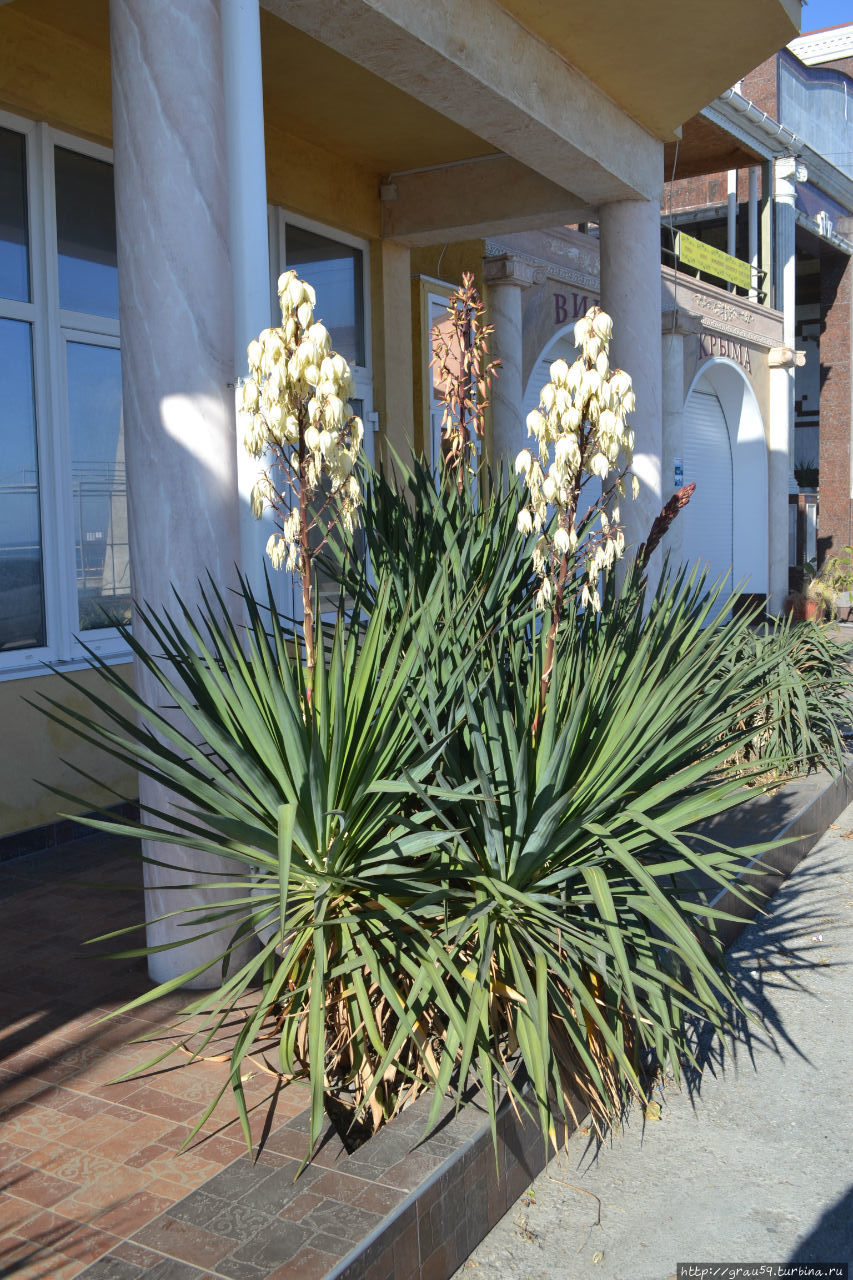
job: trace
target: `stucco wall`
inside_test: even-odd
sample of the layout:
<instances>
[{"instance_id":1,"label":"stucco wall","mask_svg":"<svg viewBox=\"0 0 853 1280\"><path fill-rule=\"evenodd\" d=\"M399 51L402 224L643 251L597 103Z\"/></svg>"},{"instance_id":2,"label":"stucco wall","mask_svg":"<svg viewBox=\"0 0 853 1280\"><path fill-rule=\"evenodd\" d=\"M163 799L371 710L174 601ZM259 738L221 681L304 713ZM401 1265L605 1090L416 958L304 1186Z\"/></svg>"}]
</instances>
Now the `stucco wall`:
<instances>
[{"instance_id":1,"label":"stucco wall","mask_svg":"<svg viewBox=\"0 0 853 1280\"><path fill-rule=\"evenodd\" d=\"M88 713L90 708L86 697L57 676L51 675L0 682L0 725L3 729L0 751L0 836L53 822L59 812L75 814L118 802L119 797L107 790L113 787L123 798L134 799L137 793L136 775L100 751L95 750L47 718L31 704L48 696L75 710ZM99 695L113 701L95 672L85 670L74 673L74 679L86 689L98 688ZM43 784L60 787L77 798L71 803L53 795ZM101 786L75 773L75 765L101 780ZM131 668L128 664L118 669L129 679Z\"/></svg>"}]
</instances>

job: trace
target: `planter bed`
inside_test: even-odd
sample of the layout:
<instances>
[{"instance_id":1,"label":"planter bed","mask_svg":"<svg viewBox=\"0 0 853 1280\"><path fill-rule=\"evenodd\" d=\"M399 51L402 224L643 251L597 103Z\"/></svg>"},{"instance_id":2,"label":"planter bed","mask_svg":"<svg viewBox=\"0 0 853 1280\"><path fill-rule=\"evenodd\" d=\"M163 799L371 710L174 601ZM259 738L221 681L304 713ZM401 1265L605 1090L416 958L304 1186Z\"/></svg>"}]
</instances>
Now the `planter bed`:
<instances>
[{"instance_id":1,"label":"planter bed","mask_svg":"<svg viewBox=\"0 0 853 1280\"><path fill-rule=\"evenodd\" d=\"M153 1238L172 1223L196 1226L208 1243L220 1215L230 1208L232 1220L219 1259L201 1273L188 1266L185 1273L238 1280L289 1280L447 1280L544 1167L546 1156L538 1123L504 1105L499 1112L497 1160L486 1109L474 1094L455 1115L448 1104L437 1128L420 1142L431 1099L426 1095L363 1146L350 1154L330 1127L313 1162L295 1184L292 1178L306 1147L307 1111L272 1129L259 1163L251 1165L243 1155L144 1229L148 1244L169 1252ZM772 894L853 798L853 756L844 775L834 780L821 773L795 781L773 795L756 797L713 825L714 834L729 844L746 843L783 836L790 842L762 860L767 869L760 883ZM119 1259L107 1256L82 1273L94 1279L114 1275L103 1266ZM731 943L742 927L733 923L726 931ZM716 904L732 911L740 909L722 897Z\"/></svg>"}]
</instances>

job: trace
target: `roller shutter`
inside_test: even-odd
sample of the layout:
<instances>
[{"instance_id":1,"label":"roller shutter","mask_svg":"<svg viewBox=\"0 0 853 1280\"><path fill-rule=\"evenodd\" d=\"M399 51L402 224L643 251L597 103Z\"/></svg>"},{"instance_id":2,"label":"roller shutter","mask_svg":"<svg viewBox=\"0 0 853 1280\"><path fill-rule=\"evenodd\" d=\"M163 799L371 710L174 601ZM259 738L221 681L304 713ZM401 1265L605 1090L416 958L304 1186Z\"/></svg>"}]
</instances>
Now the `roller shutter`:
<instances>
[{"instance_id":1,"label":"roller shutter","mask_svg":"<svg viewBox=\"0 0 853 1280\"><path fill-rule=\"evenodd\" d=\"M733 534L733 471L730 438L720 400L711 390L692 391L685 409L684 426L684 483L696 482L696 491L679 519L683 519L684 557L688 564L700 563L708 568L710 582L725 576L725 590L732 590Z\"/></svg>"}]
</instances>

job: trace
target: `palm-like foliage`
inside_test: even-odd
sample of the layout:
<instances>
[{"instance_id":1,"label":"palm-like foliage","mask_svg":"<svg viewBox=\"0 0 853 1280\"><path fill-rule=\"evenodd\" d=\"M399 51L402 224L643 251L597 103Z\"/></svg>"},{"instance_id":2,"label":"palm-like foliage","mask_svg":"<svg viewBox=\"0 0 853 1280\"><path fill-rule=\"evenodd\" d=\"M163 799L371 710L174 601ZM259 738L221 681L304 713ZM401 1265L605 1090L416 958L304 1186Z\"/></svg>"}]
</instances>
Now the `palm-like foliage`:
<instances>
[{"instance_id":1,"label":"palm-like foliage","mask_svg":"<svg viewBox=\"0 0 853 1280\"><path fill-rule=\"evenodd\" d=\"M240 1072L245 1056L260 1045L275 1045L276 1067L286 1076L311 1075L313 1144L321 1127L325 1086L349 1089L356 1103L371 1104L376 1121L403 1103L403 1084L416 1090L436 1072L430 1050L434 992L442 983L435 932L436 889L450 836L431 783L449 721L453 680L438 694L425 678L419 643L403 644L419 627L398 627L389 620L389 588L381 586L366 629L340 613L325 664L318 656L311 714L307 714L304 667L273 611L267 615L246 595L249 624L244 633L228 620L223 600L214 593L198 621L184 608L177 619L142 611L151 639L146 647L126 632L136 656L163 689L163 711L146 705L123 678L92 655L92 661L128 711L113 710L107 698L89 696L106 726L94 731L86 717L51 700L49 715L172 789L184 816L149 811L140 823L92 822L102 828L161 839L168 821L168 841L229 859L235 871L215 904L188 912L187 924L198 933L230 931L221 955L207 967L222 965L219 989L188 1004L185 1015L194 1017L192 1044L204 1044L254 989L254 1008L235 1044L228 1077L249 1136ZM257 952L237 969L230 959L249 932L263 940ZM126 1008L151 1000L202 971L197 969L146 994ZM421 788L429 798L425 806L413 798Z\"/></svg>"},{"instance_id":2,"label":"palm-like foliage","mask_svg":"<svg viewBox=\"0 0 853 1280\"><path fill-rule=\"evenodd\" d=\"M390 469L382 465L366 477L363 501L365 551L376 578L371 580L345 544L329 544L323 565L368 612L375 594L374 580L393 584L393 602L401 615L415 605L432 607L447 616L462 606L466 615L475 607L479 632L484 635L531 603L534 586L527 540L516 528L521 492L517 478L502 471L494 478L483 464L476 480L467 469L452 477L442 465L438 474L421 458L416 456L408 466L396 457Z\"/></svg>"},{"instance_id":3,"label":"palm-like foliage","mask_svg":"<svg viewBox=\"0 0 853 1280\"><path fill-rule=\"evenodd\" d=\"M458 1096L471 1075L483 1086L493 1119L501 1089L526 1105L515 1062L524 1063L545 1134L553 1132L552 1116L580 1095L598 1118L615 1113L630 1092L642 1094L644 1056L676 1072L688 1047L687 1021L698 1012L722 1032L737 1002L716 933L711 895L723 887L750 898L738 875L761 849L728 849L699 834L702 822L739 801L744 769L731 767L754 735L757 704L796 705L804 741L833 742L840 694L830 678L825 640L805 646L834 696L827 728L808 699L801 707L776 643L751 638L746 620L721 622L702 579L669 574L650 592L637 566L607 588L602 614L581 611L569 591L544 709L540 694L545 642L528 605L533 588L525 542L515 527L515 485L438 484L423 463L402 471L403 489L379 472L366 499L372 574L340 557L335 571L349 598L326 637L318 633L311 701L298 638L244 592L238 600L248 625L237 628L214 589L197 617L181 606L175 616L141 612L150 637L146 645L126 633L136 657L162 690L162 707L149 707L115 671L92 656L112 696L89 696L101 723L52 701L48 714L172 790L180 815L147 811L139 824L94 823L224 856L234 870L213 904L187 910L188 931L224 937L215 990L189 1002L186 1046L197 1052L237 1010L242 1018L227 1077L249 1136L241 1073L247 1055L260 1049L282 1076L310 1078L312 1148L331 1094L380 1124L424 1086L435 1090L433 1118L448 1092ZM803 641L784 633L795 666L802 673ZM795 751L780 731L766 749L788 757ZM250 934L258 941L248 961L238 949ZM178 978L140 998L147 1001L182 983Z\"/></svg>"},{"instance_id":4,"label":"palm-like foliage","mask_svg":"<svg viewBox=\"0 0 853 1280\"><path fill-rule=\"evenodd\" d=\"M829 628L815 623L796 624L788 617L775 619L763 628L745 632L734 641L727 665L742 665L752 684L753 698L743 722L753 732L741 755L749 762L766 758L777 761L782 772L793 775L819 766L837 774L843 767L844 746L843 735L853 727L853 682L850 671L851 647L834 638ZM770 664L775 668L776 678L770 682L762 681L760 672Z\"/></svg>"},{"instance_id":5,"label":"palm-like foliage","mask_svg":"<svg viewBox=\"0 0 853 1280\"><path fill-rule=\"evenodd\" d=\"M466 699L466 723L445 752L443 780L452 788L475 776L479 789L453 804L457 838L444 939L465 961L458 1002L468 1010L465 1037L458 1043L449 1033L446 1047L466 1064L479 1053L479 1074L491 1097L494 1049L502 1062L518 1048L527 1070L546 1132L554 1102L578 1092L599 1117L617 1110L629 1091L642 1092L640 1061L644 1048L675 1073L688 1047L687 1020L699 1010L721 1032L737 999L725 969L708 892L732 883L758 848L734 850L696 838L695 825L736 803L741 783L719 771L742 737L731 729L746 695L741 671L718 675L733 634L747 624L702 628L714 601L682 579L659 587L648 609L639 593L619 622L574 614L559 637L555 673L540 730L534 735L542 642L532 663L521 642L510 647L507 662L491 661L487 682ZM589 627L597 628L595 643L582 637ZM735 891L746 901L750 890L745 884Z\"/></svg>"}]
</instances>

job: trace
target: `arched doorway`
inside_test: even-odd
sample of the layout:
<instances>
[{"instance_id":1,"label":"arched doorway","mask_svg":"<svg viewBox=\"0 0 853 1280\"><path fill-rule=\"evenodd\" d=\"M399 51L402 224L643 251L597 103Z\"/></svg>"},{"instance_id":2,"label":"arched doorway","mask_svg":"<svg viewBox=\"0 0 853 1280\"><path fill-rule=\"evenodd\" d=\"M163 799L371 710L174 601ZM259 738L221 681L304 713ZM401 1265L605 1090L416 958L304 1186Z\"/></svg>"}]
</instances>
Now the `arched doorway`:
<instances>
[{"instance_id":1,"label":"arched doorway","mask_svg":"<svg viewBox=\"0 0 853 1280\"><path fill-rule=\"evenodd\" d=\"M706 363L694 379L685 404L683 446L685 484L695 480L698 489L681 516L685 562L707 564L710 580L725 578L727 589L766 596L769 588L768 459L763 422L754 393L743 371L731 360L721 359Z\"/></svg>"},{"instance_id":2,"label":"arched doorway","mask_svg":"<svg viewBox=\"0 0 853 1280\"><path fill-rule=\"evenodd\" d=\"M697 563L707 572L709 582L724 580L723 595L729 595L732 589L733 543L733 463L729 432L720 400L710 385L703 381L690 393L684 415L684 483L696 483L696 490L683 514L683 552L685 561L692 566Z\"/></svg>"},{"instance_id":3,"label":"arched doorway","mask_svg":"<svg viewBox=\"0 0 853 1280\"><path fill-rule=\"evenodd\" d=\"M518 450L527 446L526 418L528 414L539 406L539 398L542 388L550 379L550 364L561 358L572 364L578 356L578 349L574 342L574 325L572 324L555 335L536 359L526 385L523 399L521 416L522 426L522 436L517 446Z\"/></svg>"}]
</instances>

